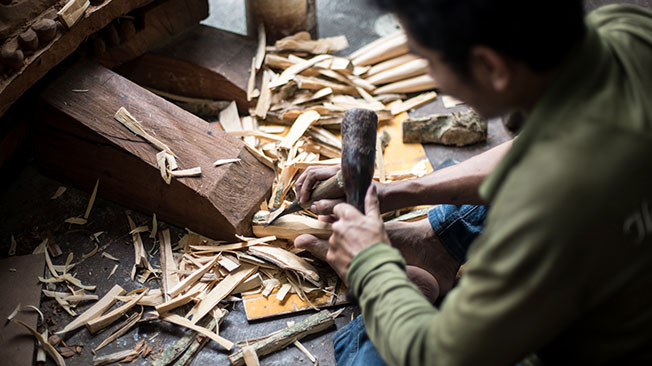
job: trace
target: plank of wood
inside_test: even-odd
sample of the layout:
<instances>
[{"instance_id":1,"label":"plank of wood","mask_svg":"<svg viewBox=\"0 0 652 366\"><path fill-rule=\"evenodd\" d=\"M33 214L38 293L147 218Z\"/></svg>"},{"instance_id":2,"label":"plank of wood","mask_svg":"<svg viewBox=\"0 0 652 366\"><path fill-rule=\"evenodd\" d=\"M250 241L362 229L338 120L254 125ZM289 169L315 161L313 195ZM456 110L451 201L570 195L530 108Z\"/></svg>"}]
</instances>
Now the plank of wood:
<instances>
[{"instance_id":1,"label":"plank of wood","mask_svg":"<svg viewBox=\"0 0 652 366\"><path fill-rule=\"evenodd\" d=\"M257 270L256 266L246 264L241 266L241 268L231 273L216 285L197 305L197 310L193 316L192 321L193 325L207 314L222 300L228 296L237 286Z\"/></svg>"},{"instance_id":2,"label":"plank of wood","mask_svg":"<svg viewBox=\"0 0 652 366\"><path fill-rule=\"evenodd\" d=\"M142 293L134 298L128 302L113 310L99 317L89 320L86 324L87 327L92 334L94 334L100 330L116 321L141 300L145 295L148 291L142 291Z\"/></svg>"},{"instance_id":3,"label":"plank of wood","mask_svg":"<svg viewBox=\"0 0 652 366\"><path fill-rule=\"evenodd\" d=\"M255 40L226 31L203 25L197 25L188 29L168 43L116 68L117 72L138 84L173 94L196 98L235 101L241 113L246 113L254 104L248 101L246 94L251 60L256 55L257 44Z\"/></svg>"},{"instance_id":4,"label":"plank of wood","mask_svg":"<svg viewBox=\"0 0 652 366\"><path fill-rule=\"evenodd\" d=\"M102 182L102 196L142 212L156 212L159 218L216 239L232 239L235 233L250 233L250 219L268 192L275 172L264 167L245 148L240 140L226 134L215 127L101 66L84 61L73 65L45 88L41 96L44 104L40 109L36 134L38 160L43 169L60 180L84 187L90 186L99 178ZM178 161L185 166L202 168L202 176L198 178L177 178L168 185L161 179L156 160L157 149L148 143L143 143L118 122L113 120L113 115L121 106L125 106L147 131L156 131L156 138L168 145L178 156ZM218 158L241 158L240 162L225 169L216 169L211 165ZM72 89L87 89L86 93L72 93Z\"/></svg>"},{"instance_id":5,"label":"plank of wood","mask_svg":"<svg viewBox=\"0 0 652 366\"><path fill-rule=\"evenodd\" d=\"M208 337L228 350L231 350L233 346L232 342L203 327L197 325L181 316L174 314L167 313L163 315L162 314L161 319L180 326L188 328Z\"/></svg>"},{"instance_id":6,"label":"plank of wood","mask_svg":"<svg viewBox=\"0 0 652 366\"><path fill-rule=\"evenodd\" d=\"M149 0L136 0L132 1L111 1L101 6L89 7L86 16L81 19L70 30L63 32L55 29L53 38L43 43L42 47L29 56L21 66L7 77L0 80L0 116L4 114L11 105L30 87L51 69L71 54L87 37L103 28L116 18L151 1ZM14 2L11 7L3 7L3 12L21 12L20 8L31 7L28 11L22 10L25 14L29 14L29 19L16 19L18 27L23 27L32 19L32 14L37 14L46 9L37 10L43 5L50 6L49 2ZM36 18L36 22L43 20Z\"/></svg>"},{"instance_id":7,"label":"plank of wood","mask_svg":"<svg viewBox=\"0 0 652 366\"><path fill-rule=\"evenodd\" d=\"M314 111L308 111L301 114L293 124L288 134L283 141L279 144L279 148L281 148L289 150L304 134L310 127L320 119L320 114Z\"/></svg>"},{"instance_id":8,"label":"plank of wood","mask_svg":"<svg viewBox=\"0 0 652 366\"><path fill-rule=\"evenodd\" d=\"M335 324L334 319L340 312L332 314L327 309L304 319L293 326L274 333L267 337L250 345L260 357L271 353L283 348L297 340L302 339L308 335L320 332L331 327ZM233 366L239 366L244 364L244 356L242 349L228 356L229 360Z\"/></svg>"},{"instance_id":9,"label":"plank of wood","mask_svg":"<svg viewBox=\"0 0 652 366\"><path fill-rule=\"evenodd\" d=\"M83 313L81 314L71 322L65 326L62 330L55 332L55 334L63 334L76 329L84 325L89 321L96 318L113 305L117 301L116 297L124 294L125 290L119 285L114 285L112 289L104 296Z\"/></svg>"}]
</instances>

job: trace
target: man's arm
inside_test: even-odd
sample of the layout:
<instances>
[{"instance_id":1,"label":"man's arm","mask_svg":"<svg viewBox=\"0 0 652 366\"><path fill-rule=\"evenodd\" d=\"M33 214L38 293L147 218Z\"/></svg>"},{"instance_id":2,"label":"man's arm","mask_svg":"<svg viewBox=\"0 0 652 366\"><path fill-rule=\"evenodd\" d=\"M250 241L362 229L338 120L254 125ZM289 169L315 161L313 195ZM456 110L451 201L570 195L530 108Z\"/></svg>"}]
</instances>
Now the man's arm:
<instances>
[{"instance_id":1,"label":"man's arm","mask_svg":"<svg viewBox=\"0 0 652 366\"><path fill-rule=\"evenodd\" d=\"M407 207L420 205L451 204L484 204L478 193L478 189L483 180L489 175L511 146L511 140L456 165L439 170L420 178L393 182L385 184L375 183L379 198L381 213ZM340 167L321 167L306 170L295 184L299 198L303 204L307 202L314 187L320 182L337 173ZM315 203L311 210L322 215L329 215L335 205L341 202L341 200L322 200Z\"/></svg>"},{"instance_id":2,"label":"man's arm","mask_svg":"<svg viewBox=\"0 0 652 366\"><path fill-rule=\"evenodd\" d=\"M478 194L479 187L484 180L493 170L512 145L512 141L510 140L487 151L455 165L434 172L420 178L393 182L385 185L379 185L379 193L382 212L392 211L400 208L421 205L448 204L485 204Z\"/></svg>"}]
</instances>

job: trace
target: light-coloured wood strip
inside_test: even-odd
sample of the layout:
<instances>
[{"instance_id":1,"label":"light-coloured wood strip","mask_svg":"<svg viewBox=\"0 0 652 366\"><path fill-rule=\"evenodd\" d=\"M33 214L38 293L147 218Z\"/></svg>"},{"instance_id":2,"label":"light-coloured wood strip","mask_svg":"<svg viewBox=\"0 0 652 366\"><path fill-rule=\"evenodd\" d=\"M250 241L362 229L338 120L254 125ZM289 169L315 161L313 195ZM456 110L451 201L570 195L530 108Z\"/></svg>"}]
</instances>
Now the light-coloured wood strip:
<instances>
[{"instance_id":1,"label":"light-coloured wood strip","mask_svg":"<svg viewBox=\"0 0 652 366\"><path fill-rule=\"evenodd\" d=\"M231 273L216 285L206 296L203 300L198 303L197 311L193 316L192 323L194 324L211 311L219 302L225 298L242 282L257 270L256 266L246 264L242 264L241 268Z\"/></svg>"},{"instance_id":2,"label":"light-coloured wood strip","mask_svg":"<svg viewBox=\"0 0 652 366\"><path fill-rule=\"evenodd\" d=\"M199 326L188 320L176 314L167 313L161 316L162 320L193 330L203 335L208 337L228 350L231 350L233 346L233 342L230 341L203 327Z\"/></svg>"},{"instance_id":3,"label":"light-coloured wood strip","mask_svg":"<svg viewBox=\"0 0 652 366\"><path fill-rule=\"evenodd\" d=\"M407 111L420 106L427 103L431 102L437 98L437 93L433 91L431 92L423 93L419 95L409 99L393 105L390 112L394 115Z\"/></svg>"},{"instance_id":4,"label":"light-coloured wood strip","mask_svg":"<svg viewBox=\"0 0 652 366\"><path fill-rule=\"evenodd\" d=\"M62 330L55 332L55 334L62 334L76 329L84 325L89 321L95 318L111 307L117 300L116 297L124 294L125 290L119 285L114 285L112 289L104 296L83 313L81 314L71 322L65 326Z\"/></svg>"},{"instance_id":5,"label":"light-coloured wood strip","mask_svg":"<svg viewBox=\"0 0 652 366\"><path fill-rule=\"evenodd\" d=\"M229 106L220 112L219 117L219 121L224 131L228 132L233 131L240 131L243 129L241 123L238 113L236 103L232 102Z\"/></svg>"},{"instance_id":6,"label":"light-coloured wood strip","mask_svg":"<svg viewBox=\"0 0 652 366\"><path fill-rule=\"evenodd\" d=\"M116 321L135 305L144 297L147 292L145 289L139 296L133 298L133 299L119 307L97 318L88 321L86 325L90 332L94 334L100 330Z\"/></svg>"},{"instance_id":7,"label":"light-coloured wood strip","mask_svg":"<svg viewBox=\"0 0 652 366\"><path fill-rule=\"evenodd\" d=\"M438 86L435 80L429 75L426 74L399 81L382 86L373 91L374 95L397 93L407 93L424 91L434 89Z\"/></svg>"},{"instance_id":8,"label":"light-coloured wood strip","mask_svg":"<svg viewBox=\"0 0 652 366\"><path fill-rule=\"evenodd\" d=\"M279 144L279 148L281 148L289 150L304 134L313 124L319 120L320 114L314 111L307 111L299 116L292 126L290 131L283 141Z\"/></svg>"},{"instance_id":9,"label":"light-coloured wood strip","mask_svg":"<svg viewBox=\"0 0 652 366\"><path fill-rule=\"evenodd\" d=\"M176 297L182 292L191 286L196 282L208 271L214 266L218 259L218 256L215 256L214 258L203 266L198 269L190 275L176 285L176 286L169 290L168 294L172 298Z\"/></svg>"},{"instance_id":10,"label":"light-coloured wood strip","mask_svg":"<svg viewBox=\"0 0 652 366\"><path fill-rule=\"evenodd\" d=\"M200 291L195 291L193 292L189 292L181 296L179 296L164 303L155 306L156 311L160 314L163 314L186 304L191 301L201 293Z\"/></svg>"}]
</instances>

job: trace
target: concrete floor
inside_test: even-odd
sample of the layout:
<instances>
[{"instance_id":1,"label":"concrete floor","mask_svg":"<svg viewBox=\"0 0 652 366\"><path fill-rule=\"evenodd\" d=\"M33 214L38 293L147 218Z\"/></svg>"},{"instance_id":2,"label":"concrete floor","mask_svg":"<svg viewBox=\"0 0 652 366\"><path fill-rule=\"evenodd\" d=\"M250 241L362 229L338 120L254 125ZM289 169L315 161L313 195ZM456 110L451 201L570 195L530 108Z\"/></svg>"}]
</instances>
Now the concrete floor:
<instances>
[{"instance_id":1,"label":"concrete floor","mask_svg":"<svg viewBox=\"0 0 652 366\"><path fill-rule=\"evenodd\" d=\"M82 228L70 226L62 221L66 218L76 216L84 212L90 193L69 187L65 194L58 200L48 199L61 184L40 174L28 153L18 157L13 165L3 169L4 180L0 184L0 257L7 253L11 234L18 242L18 255L29 254L46 236L60 245L64 253L73 252L76 258L93 250L94 244L88 236L97 231L106 231L100 238L101 245L110 244L105 250L120 259L118 271L111 280L105 280L115 263L97 255L86 260L74 270L82 282L99 286L95 293L104 294L116 282L128 291L141 286L128 280L128 272L133 263L133 250L124 207L102 199L102 183L89 223ZM393 29L395 25L391 17L367 6L367 0L317 0L320 37L347 34L351 46L347 53ZM236 341L263 335L286 326L287 319L298 320L308 315L304 314L248 324L241 304L235 303L219 334L231 340ZM159 322L149 322L141 325L101 351L101 355L132 347L142 338L152 339L148 344L166 348L184 333L183 329ZM435 166L450 157L463 160L511 137L498 120L492 120L489 127L489 140L485 143L465 148L450 148L438 146L426 146L427 154ZM243 0L210 0L211 16L203 23L242 33L245 29ZM334 365L332 343L333 329L302 342L320 361L320 365ZM90 337L85 329L74 333L66 340L68 344L84 344L82 355L67 360L69 365L89 365L92 359L91 349L107 335ZM304 355L293 347L261 359L262 365L310 364ZM52 300L43 297L41 306L49 320L47 326L60 328L72 319ZM192 365L227 365L226 354L213 343L209 343L194 361ZM437 101L415 112L416 115L437 112L449 112ZM350 306L336 322L339 329L359 310ZM136 212L130 212L137 225L149 225L151 218ZM161 222L158 230L169 226L176 241L183 230ZM587 8L591 9L611 1L587 0ZM640 0L628 2L650 7L650 0ZM151 239L145 239L145 247L149 251L155 245ZM64 264L66 254L54 259L55 264ZM153 264L158 265L158 252L149 258ZM146 285L154 288L160 285L155 279ZM150 364L140 359L135 364ZM86 306L79 306L80 313ZM454 110L466 108L461 105Z\"/></svg>"}]
</instances>

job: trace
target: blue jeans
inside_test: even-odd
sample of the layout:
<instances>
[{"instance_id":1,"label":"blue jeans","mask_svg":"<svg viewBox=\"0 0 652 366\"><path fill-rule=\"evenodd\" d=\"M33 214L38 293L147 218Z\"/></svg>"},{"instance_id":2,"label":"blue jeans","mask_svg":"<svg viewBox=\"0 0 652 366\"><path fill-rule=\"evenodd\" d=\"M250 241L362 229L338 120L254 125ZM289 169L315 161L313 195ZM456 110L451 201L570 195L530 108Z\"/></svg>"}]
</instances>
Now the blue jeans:
<instances>
[{"instance_id":1,"label":"blue jeans","mask_svg":"<svg viewBox=\"0 0 652 366\"><path fill-rule=\"evenodd\" d=\"M488 209L486 206L464 205L459 206L451 205L440 205L435 207L428 212L428 218L435 232L451 255L461 263L466 262L466 254L469 247L482 230ZM381 366L385 364L378 352L367 335L362 316L358 317L337 331L333 339L335 358L338 366Z\"/></svg>"}]
</instances>

